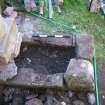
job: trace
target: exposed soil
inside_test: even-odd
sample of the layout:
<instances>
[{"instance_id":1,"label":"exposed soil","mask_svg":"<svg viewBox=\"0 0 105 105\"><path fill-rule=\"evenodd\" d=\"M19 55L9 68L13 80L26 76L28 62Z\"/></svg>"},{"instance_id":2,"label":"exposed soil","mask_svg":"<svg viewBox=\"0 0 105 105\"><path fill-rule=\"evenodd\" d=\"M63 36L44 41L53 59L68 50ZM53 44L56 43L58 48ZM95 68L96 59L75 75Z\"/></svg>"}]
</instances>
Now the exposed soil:
<instances>
[{"instance_id":1,"label":"exposed soil","mask_svg":"<svg viewBox=\"0 0 105 105\"><path fill-rule=\"evenodd\" d=\"M66 48L56 47L42 46L28 45L24 44L26 45L22 45L21 49L20 54L16 59L16 63L19 68L30 68L34 69L36 73L52 74L57 73L64 73L66 70L69 62L71 58L75 57L75 48L71 47Z\"/></svg>"}]
</instances>

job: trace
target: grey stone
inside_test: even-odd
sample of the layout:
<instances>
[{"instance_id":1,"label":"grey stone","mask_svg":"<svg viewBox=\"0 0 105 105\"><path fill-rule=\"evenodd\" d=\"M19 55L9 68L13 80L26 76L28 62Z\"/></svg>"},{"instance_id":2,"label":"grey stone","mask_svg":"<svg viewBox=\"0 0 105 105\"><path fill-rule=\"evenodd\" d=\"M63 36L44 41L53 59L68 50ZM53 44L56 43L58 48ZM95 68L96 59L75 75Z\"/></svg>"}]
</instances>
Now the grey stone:
<instances>
[{"instance_id":1,"label":"grey stone","mask_svg":"<svg viewBox=\"0 0 105 105\"><path fill-rule=\"evenodd\" d=\"M14 62L11 62L11 63L4 65L0 65L0 81L5 81L9 79L11 79L15 76L17 75L17 67Z\"/></svg>"},{"instance_id":2,"label":"grey stone","mask_svg":"<svg viewBox=\"0 0 105 105\"><path fill-rule=\"evenodd\" d=\"M94 90L95 86L94 88L94 79L93 81L94 77L93 66L89 61L78 59L71 59L66 72L64 75L64 78L68 88L74 90L78 91L85 90L83 91L90 90Z\"/></svg>"},{"instance_id":3,"label":"grey stone","mask_svg":"<svg viewBox=\"0 0 105 105\"><path fill-rule=\"evenodd\" d=\"M74 94L72 91L68 91L68 97L71 98L75 95Z\"/></svg>"},{"instance_id":4,"label":"grey stone","mask_svg":"<svg viewBox=\"0 0 105 105\"><path fill-rule=\"evenodd\" d=\"M96 100L95 95L94 93L88 93L88 101L90 105L95 105Z\"/></svg>"},{"instance_id":5,"label":"grey stone","mask_svg":"<svg viewBox=\"0 0 105 105\"><path fill-rule=\"evenodd\" d=\"M32 99L26 102L25 105L43 105L42 101L36 98L35 98L33 99Z\"/></svg>"},{"instance_id":6,"label":"grey stone","mask_svg":"<svg viewBox=\"0 0 105 105\"><path fill-rule=\"evenodd\" d=\"M51 88L56 87L63 88L63 74L61 73L49 75L45 74L34 73L36 72L32 69L28 68L24 68L19 70L18 71L18 72L17 76L12 79L13 80L9 80L8 79L7 84L11 84L16 85L28 87L40 87L44 88L51 87Z\"/></svg>"},{"instance_id":7,"label":"grey stone","mask_svg":"<svg viewBox=\"0 0 105 105\"><path fill-rule=\"evenodd\" d=\"M75 100L74 102L73 100L73 105L85 105L85 103L80 100Z\"/></svg>"},{"instance_id":8,"label":"grey stone","mask_svg":"<svg viewBox=\"0 0 105 105\"><path fill-rule=\"evenodd\" d=\"M91 60L92 60L92 59L94 52L94 42L93 37L88 35L85 33L80 33L82 34L78 34L76 35L77 49L77 57L80 58Z\"/></svg>"}]
</instances>

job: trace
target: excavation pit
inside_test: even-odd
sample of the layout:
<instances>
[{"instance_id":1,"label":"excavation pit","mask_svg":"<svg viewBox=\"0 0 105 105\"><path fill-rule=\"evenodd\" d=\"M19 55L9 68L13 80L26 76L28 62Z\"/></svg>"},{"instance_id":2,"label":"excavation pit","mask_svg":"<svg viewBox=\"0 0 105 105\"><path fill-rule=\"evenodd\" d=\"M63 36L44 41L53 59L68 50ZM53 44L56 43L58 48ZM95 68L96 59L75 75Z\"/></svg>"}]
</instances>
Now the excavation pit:
<instances>
[{"instance_id":1,"label":"excavation pit","mask_svg":"<svg viewBox=\"0 0 105 105\"><path fill-rule=\"evenodd\" d=\"M7 81L6 84L10 84L18 86L32 87L43 88L64 88L64 73L66 72L68 65L70 61L70 59L75 58L76 54L75 53L75 48L72 44L72 39L70 38L33 38L33 40L27 42L23 42L21 46L20 53L16 59L15 57L15 62L17 66L18 70L18 71L17 75L13 78Z\"/></svg>"},{"instance_id":2,"label":"excavation pit","mask_svg":"<svg viewBox=\"0 0 105 105\"><path fill-rule=\"evenodd\" d=\"M34 73L50 74L61 73L65 73L70 60L70 59L75 57L75 47L69 47L65 48L52 46L43 46L31 44L25 44L27 43L23 44L22 44L19 56L15 59L16 64L19 69L22 68L30 68L34 70L36 72Z\"/></svg>"}]
</instances>

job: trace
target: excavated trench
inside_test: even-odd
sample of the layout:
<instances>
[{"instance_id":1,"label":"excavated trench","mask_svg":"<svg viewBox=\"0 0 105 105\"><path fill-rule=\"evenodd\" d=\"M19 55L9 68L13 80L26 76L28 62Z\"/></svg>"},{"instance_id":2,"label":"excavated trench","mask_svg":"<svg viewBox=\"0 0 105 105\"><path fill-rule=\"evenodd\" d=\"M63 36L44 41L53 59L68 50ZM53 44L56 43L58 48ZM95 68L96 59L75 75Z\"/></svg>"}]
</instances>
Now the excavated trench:
<instances>
[{"instance_id":1,"label":"excavated trench","mask_svg":"<svg viewBox=\"0 0 105 105\"><path fill-rule=\"evenodd\" d=\"M48 46L49 45L43 46L44 45L40 46L41 45L28 44L24 43L26 44L22 44L19 56L15 59L16 64L20 70L20 68L29 68L34 69L35 73L50 74L61 73L65 73L69 62L71 58L74 58L75 56L75 47L65 47L67 48L62 47Z\"/></svg>"},{"instance_id":2,"label":"excavated trench","mask_svg":"<svg viewBox=\"0 0 105 105\"><path fill-rule=\"evenodd\" d=\"M17 82L21 83L22 80L22 84L23 86L23 82L27 81L29 77L26 75L21 75L21 67L22 68L27 68L29 69L23 69L23 71L22 73L24 73L24 70L28 70L27 74L28 73L29 74L32 72L29 70L34 70L34 73L47 75L59 73L65 73L67 69L67 67L71 59L76 57L76 54L75 47L71 46L67 47L55 46L50 46L49 44L43 45L32 44L26 43L22 43L20 52L19 56L15 59L15 62L18 68L18 75L13 79L12 83ZM88 99L87 94L89 93L82 93L84 92L78 93L80 92L74 92L70 91L60 90L56 88L54 89L46 88L41 90L37 88L35 88L25 89L24 87L20 88L16 88L4 87L1 89L0 96L0 105L90 105ZM20 79L21 77L25 79ZM20 75L19 73L20 71ZM30 82L29 80L28 82Z\"/></svg>"}]
</instances>

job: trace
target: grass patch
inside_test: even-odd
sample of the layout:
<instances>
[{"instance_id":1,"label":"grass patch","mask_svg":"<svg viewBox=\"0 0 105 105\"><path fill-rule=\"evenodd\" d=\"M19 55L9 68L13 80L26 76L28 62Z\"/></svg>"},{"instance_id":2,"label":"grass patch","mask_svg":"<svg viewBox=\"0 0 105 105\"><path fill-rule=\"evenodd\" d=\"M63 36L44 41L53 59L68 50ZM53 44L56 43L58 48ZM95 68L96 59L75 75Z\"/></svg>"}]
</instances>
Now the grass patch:
<instances>
[{"instance_id":1,"label":"grass patch","mask_svg":"<svg viewBox=\"0 0 105 105\"><path fill-rule=\"evenodd\" d=\"M87 32L89 34L94 36L95 40L95 44L97 57L105 57L105 20L103 20L101 19L101 15L99 14L90 13L88 10L87 5L88 7L88 0L64 0L64 5L62 10L62 14L60 15L58 15L55 11L54 13L53 20L59 23L64 24L69 24L67 25L76 24L83 32ZM42 22L42 26L45 28L41 28L42 31L46 33L52 33L52 31L56 30L58 27L59 32L58 33L61 31L65 32L64 28L53 24L50 22L45 21L44 25L44 27ZM2 1L3 4L3 0L0 0L0 5ZM16 0L12 0L15 1L16 3Z\"/></svg>"},{"instance_id":2,"label":"grass patch","mask_svg":"<svg viewBox=\"0 0 105 105\"><path fill-rule=\"evenodd\" d=\"M88 1L86 0L64 0L64 4L62 14L60 15L55 12L54 13L53 20L59 23L64 24L70 25L75 24L84 32L86 32L90 35L93 35L95 39L95 44L97 57L105 57L105 20L102 20L101 15L97 13L98 14L94 13L90 13L88 10ZM42 30L50 33L54 30L55 27L58 28L59 31L64 31L64 28L50 23L51 22L45 22L48 23L44 26L49 28L45 28L45 30Z\"/></svg>"},{"instance_id":3,"label":"grass patch","mask_svg":"<svg viewBox=\"0 0 105 105\"><path fill-rule=\"evenodd\" d=\"M57 22L66 23L77 24L79 28L83 31L88 32L88 34L93 35L95 38L95 44L97 57L105 57L105 20L103 20L101 19L101 15L99 14L90 13L88 10L87 5L88 7L88 3L87 0L64 0L64 4L63 11L62 15L60 16L57 14L55 14L54 18Z\"/></svg>"}]
</instances>

